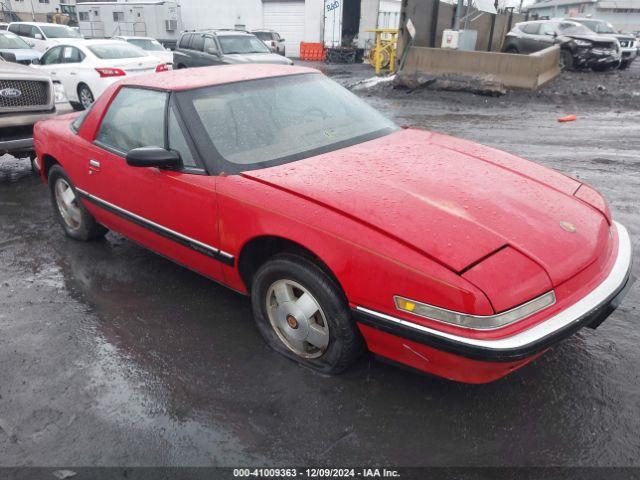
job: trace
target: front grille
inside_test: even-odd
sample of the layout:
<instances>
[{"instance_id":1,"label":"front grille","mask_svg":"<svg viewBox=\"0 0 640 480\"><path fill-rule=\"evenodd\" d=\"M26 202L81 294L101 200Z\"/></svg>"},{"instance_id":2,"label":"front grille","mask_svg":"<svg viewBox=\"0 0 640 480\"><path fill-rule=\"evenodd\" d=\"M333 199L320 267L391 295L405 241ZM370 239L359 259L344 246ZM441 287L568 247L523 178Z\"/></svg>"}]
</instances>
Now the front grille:
<instances>
[{"instance_id":1,"label":"front grille","mask_svg":"<svg viewBox=\"0 0 640 480\"><path fill-rule=\"evenodd\" d=\"M32 107L45 107L49 105L50 101L50 83L45 81L21 80L12 80L0 79L0 109L7 108ZM19 95L11 94L15 91L19 91Z\"/></svg>"}]
</instances>

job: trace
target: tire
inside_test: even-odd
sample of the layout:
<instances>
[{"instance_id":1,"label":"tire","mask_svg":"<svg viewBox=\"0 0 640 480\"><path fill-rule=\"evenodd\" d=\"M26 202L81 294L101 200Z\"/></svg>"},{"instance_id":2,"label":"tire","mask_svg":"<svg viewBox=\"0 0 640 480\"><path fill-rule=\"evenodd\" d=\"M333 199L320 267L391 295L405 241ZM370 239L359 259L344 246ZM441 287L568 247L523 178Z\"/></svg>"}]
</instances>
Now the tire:
<instances>
[{"instance_id":1,"label":"tire","mask_svg":"<svg viewBox=\"0 0 640 480\"><path fill-rule=\"evenodd\" d=\"M560 66L561 70L566 71L573 70L574 66L574 59L573 55L570 51L566 49L562 49L560 53Z\"/></svg>"},{"instance_id":2,"label":"tire","mask_svg":"<svg viewBox=\"0 0 640 480\"><path fill-rule=\"evenodd\" d=\"M178 64L177 67L177 69L183 69L188 68L183 64Z\"/></svg>"},{"instance_id":3,"label":"tire","mask_svg":"<svg viewBox=\"0 0 640 480\"><path fill-rule=\"evenodd\" d=\"M95 100L95 98L91 90L87 85L82 83L78 87L78 96L82 109L84 110L88 109Z\"/></svg>"},{"instance_id":4,"label":"tire","mask_svg":"<svg viewBox=\"0 0 640 480\"><path fill-rule=\"evenodd\" d=\"M49 185L54 215L62 227L66 235L74 239L82 241L88 241L104 237L108 230L104 227L96 222L93 216L88 212L79 198L73 184L66 173L63 168L58 165L54 165L49 172ZM70 189L74 196L65 204L64 199L64 192Z\"/></svg>"},{"instance_id":5,"label":"tire","mask_svg":"<svg viewBox=\"0 0 640 480\"><path fill-rule=\"evenodd\" d=\"M347 301L339 286L322 268L301 255L286 253L277 255L268 261L256 272L252 283L251 294L254 317L258 329L268 345L276 351L304 366L325 374L338 374L350 366L362 354L364 345L360 333L351 317ZM282 299L286 289L290 300L277 303L276 291L280 291L280 295ZM317 312L310 318L302 312L315 311L317 307ZM305 341L310 338L315 344ZM306 302L300 301L306 295ZM323 341L327 342L325 346L321 345ZM299 305L306 305L305 310Z\"/></svg>"},{"instance_id":6,"label":"tire","mask_svg":"<svg viewBox=\"0 0 640 480\"><path fill-rule=\"evenodd\" d=\"M619 70L625 70L631 65L631 61L627 60L620 62Z\"/></svg>"},{"instance_id":7,"label":"tire","mask_svg":"<svg viewBox=\"0 0 640 480\"><path fill-rule=\"evenodd\" d=\"M512 45L510 45L505 49L505 53L515 54L519 54L519 52L518 48Z\"/></svg>"}]
</instances>

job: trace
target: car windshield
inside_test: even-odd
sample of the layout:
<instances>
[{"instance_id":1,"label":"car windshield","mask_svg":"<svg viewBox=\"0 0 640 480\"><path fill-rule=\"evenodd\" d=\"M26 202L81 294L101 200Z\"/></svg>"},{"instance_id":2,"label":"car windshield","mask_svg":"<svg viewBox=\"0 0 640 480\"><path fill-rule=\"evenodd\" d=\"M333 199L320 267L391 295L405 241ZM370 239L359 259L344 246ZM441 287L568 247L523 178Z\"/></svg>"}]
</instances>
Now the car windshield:
<instances>
[{"instance_id":1,"label":"car windshield","mask_svg":"<svg viewBox=\"0 0 640 480\"><path fill-rule=\"evenodd\" d=\"M270 32L253 32L256 37L263 41L271 41L272 39L272 33Z\"/></svg>"},{"instance_id":2,"label":"car windshield","mask_svg":"<svg viewBox=\"0 0 640 480\"><path fill-rule=\"evenodd\" d=\"M558 30L561 35L593 35L593 31L583 25L576 23L560 23L558 26Z\"/></svg>"},{"instance_id":3,"label":"car windshield","mask_svg":"<svg viewBox=\"0 0 640 480\"><path fill-rule=\"evenodd\" d=\"M305 74L248 81L199 89L177 94L186 117L193 120L192 130L200 132L196 136L202 144L202 151L215 150L224 162L224 172L233 173L287 163L311 156L336 150L388 134L398 129L396 125L349 91L320 74Z\"/></svg>"},{"instance_id":4,"label":"car windshield","mask_svg":"<svg viewBox=\"0 0 640 480\"><path fill-rule=\"evenodd\" d=\"M128 42L144 50L149 51L164 51L165 49L157 40L153 39L129 39Z\"/></svg>"},{"instance_id":5,"label":"car windshield","mask_svg":"<svg viewBox=\"0 0 640 480\"><path fill-rule=\"evenodd\" d=\"M147 56L146 52L138 47L122 42L115 43L94 45L88 46L89 50L95 54L99 59L118 59L135 58Z\"/></svg>"},{"instance_id":6,"label":"car windshield","mask_svg":"<svg viewBox=\"0 0 640 480\"><path fill-rule=\"evenodd\" d=\"M47 38L82 38L78 31L63 25L58 26L39 26L44 33Z\"/></svg>"},{"instance_id":7,"label":"car windshield","mask_svg":"<svg viewBox=\"0 0 640 480\"><path fill-rule=\"evenodd\" d=\"M252 35L233 36L227 35L220 35L218 38L223 54L238 54L261 53L269 53L268 48L259 39Z\"/></svg>"},{"instance_id":8,"label":"car windshield","mask_svg":"<svg viewBox=\"0 0 640 480\"><path fill-rule=\"evenodd\" d=\"M31 47L23 40L18 36L13 34L7 33L0 33L0 49L30 49Z\"/></svg>"},{"instance_id":9,"label":"car windshield","mask_svg":"<svg viewBox=\"0 0 640 480\"><path fill-rule=\"evenodd\" d=\"M607 22L590 21L580 21L580 23L584 25L594 32L607 34L608 33L617 33L611 24Z\"/></svg>"}]
</instances>

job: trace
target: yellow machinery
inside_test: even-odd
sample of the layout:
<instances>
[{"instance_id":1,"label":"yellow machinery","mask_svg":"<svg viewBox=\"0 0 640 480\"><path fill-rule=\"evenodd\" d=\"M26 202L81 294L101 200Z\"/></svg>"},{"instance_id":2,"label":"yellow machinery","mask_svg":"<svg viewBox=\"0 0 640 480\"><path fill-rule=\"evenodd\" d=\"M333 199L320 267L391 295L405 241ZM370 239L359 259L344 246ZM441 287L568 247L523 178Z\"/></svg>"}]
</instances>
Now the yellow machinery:
<instances>
[{"instance_id":1,"label":"yellow machinery","mask_svg":"<svg viewBox=\"0 0 640 480\"><path fill-rule=\"evenodd\" d=\"M390 74L395 72L396 52L398 29L382 28L372 29L365 31L375 33L375 43L369 53L369 62L374 66L376 74L380 74L382 70L388 70Z\"/></svg>"}]
</instances>

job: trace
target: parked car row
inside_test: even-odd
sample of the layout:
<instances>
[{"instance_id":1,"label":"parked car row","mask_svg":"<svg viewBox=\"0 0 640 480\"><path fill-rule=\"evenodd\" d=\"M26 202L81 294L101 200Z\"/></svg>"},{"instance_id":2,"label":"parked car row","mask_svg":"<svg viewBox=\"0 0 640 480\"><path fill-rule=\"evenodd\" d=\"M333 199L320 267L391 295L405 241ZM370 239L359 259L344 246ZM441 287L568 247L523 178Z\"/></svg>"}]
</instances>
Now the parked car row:
<instances>
[{"instance_id":1,"label":"parked car row","mask_svg":"<svg viewBox=\"0 0 640 480\"><path fill-rule=\"evenodd\" d=\"M547 48L554 45L560 45L560 61L562 69L589 68L599 71L615 68L627 68L637 56L638 50L635 38L631 35L618 34L612 26L606 22L590 19L573 18L569 19L531 21L518 23L507 35L504 44L503 51L507 53L518 53L527 54Z\"/></svg>"}]
</instances>

